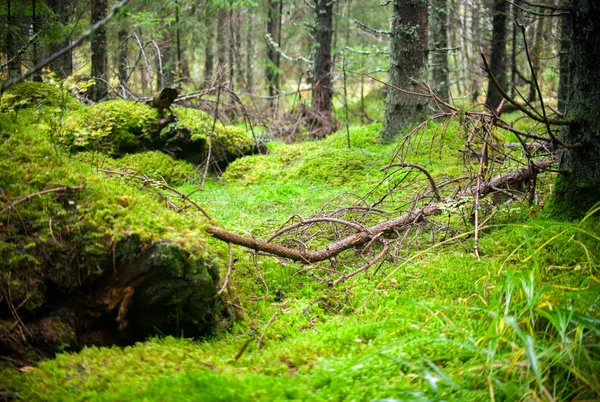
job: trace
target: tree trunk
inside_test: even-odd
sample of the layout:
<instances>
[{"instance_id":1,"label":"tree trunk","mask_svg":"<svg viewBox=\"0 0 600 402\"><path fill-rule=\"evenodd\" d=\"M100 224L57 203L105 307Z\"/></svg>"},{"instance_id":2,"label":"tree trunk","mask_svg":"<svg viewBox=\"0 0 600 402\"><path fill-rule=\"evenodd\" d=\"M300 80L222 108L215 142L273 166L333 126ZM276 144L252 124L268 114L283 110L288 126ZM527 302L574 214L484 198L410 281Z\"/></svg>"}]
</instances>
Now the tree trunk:
<instances>
[{"instance_id":1,"label":"tree trunk","mask_svg":"<svg viewBox=\"0 0 600 402\"><path fill-rule=\"evenodd\" d=\"M267 40L267 63L265 72L265 76L268 84L269 96L273 96L276 95L279 89L279 85L280 55ZM272 41L279 46L281 43L279 35L280 31L279 27L281 23L280 9L281 1L268 1L267 7L266 34L269 35Z\"/></svg>"},{"instance_id":2,"label":"tree trunk","mask_svg":"<svg viewBox=\"0 0 600 402\"><path fill-rule=\"evenodd\" d=\"M533 69L540 85L541 78L539 73L540 69L541 60L542 44L543 35L545 18L541 16L538 21L534 37L533 45L531 51L531 60ZM534 83L532 78L529 89L528 102L534 102L536 99L537 91ZM540 12L544 13L544 9Z\"/></svg>"},{"instance_id":3,"label":"tree trunk","mask_svg":"<svg viewBox=\"0 0 600 402\"><path fill-rule=\"evenodd\" d=\"M37 0L32 0L31 4L32 8L32 36L38 33L39 25L38 17L37 12ZM32 63L34 66L38 64L39 60L38 38L32 42ZM38 82L42 81L41 75L38 70L33 76L33 80Z\"/></svg>"},{"instance_id":4,"label":"tree trunk","mask_svg":"<svg viewBox=\"0 0 600 402\"><path fill-rule=\"evenodd\" d=\"M473 54L478 55L481 51L481 25L480 21L481 17L479 0L473 0L472 11L472 20L471 24L472 44ZM479 68L479 64L474 62L475 69L470 70L472 75L470 84L471 100L476 103L480 94L481 80L481 69Z\"/></svg>"},{"instance_id":5,"label":"tree trunk","mask_svg":"<svg viewBox=\"0 0 600 402\"><path fill-rule=\"evenodd\" d=\"M214 60L214 45L215 29L214 18L211 16L205 16L205 28L206 32L205 39L205 47L204 51L205 55L204 68L204 85L209 86L212 81L213 76Z\"/></svg>"},{"instance_id":6,"label":"tree trunk","mask_svg":"<svg viewBox=\"0 0 600 402\"><path fill-rule=\"evenodd\" d=\"M566 17L561 18L560 32L561 37L560 60L560 74L558 96L558 110L564 113L569 90L569 82L570 76L568 66L572 40L571 27L571 21ZM568 0L562 0L559 4L566 6L568 6Z\"/></svg>"},{"instance_id":7,"label":"tree trunk","mask_svg":"<svg viewBox=\"0 0 600 402\"><path fill-rule=\"evenodd\" d=\"M73 55L71 51L69 51L62 56L56 59L49 64L49 69L61 78L65 78L72 74L73 70ZM70 12L69 3L63 0L47 0L48 7L57 17L59 22L64 26L68 25L70 21ZM63 38L57 42L50 43L48 50L50 55L66 47L70 44L70 37L66 36L66 32L62 32Z\"/></svg>"},{"instance_id":8,"label":"tree trunk","mask_svg":"<svg viewBox=\"0 0 600 402\"><path fill-rule=\"evenodd\" d=\"M127 86L128 73L127 48L128 37L129 35L126 25L124 24L118 33L119 48L118 59L118 72L119 84L124 87Z\"/></svg>"},{"instance_id":9,"label":"tree trunk","mask_svg":"<svg viewBox=\"0 0 600 402\"><path fill-rule=\"evenodd\" d=\"M246 58L245 62L246 66L245 68L246 76L246 90L250 93L252 93L254 85L253 63L254 55L254 48L253 33L255 25L253 21L254 16L252 11L248 11L249 15L247 28L246 39Z\"/></svg>"},{"instance_id":10,"label":"tree trunk","mask_svg":"<svg viewBox=\"0 0 600 402\"><path fill-rule=\"evenodd\" d=\"M335 130L335 125L332 121L331 111L332 109L332 85L331 81L332 61L332 56L331 51L333 32L333 2L330 0L314 0L316 21L314 32L313 66L312 89L312 110L315 115L315 119L310 130L318 137L323 137Z\"/></svg>"},{"instance_id":11,"label":"tree trunk","mask_svg":"<svg viewBox=\"0 0 600 402\"><path fill-rule=\"evenodd\" d=\"M181 44L180 35L180 8L179 1L175 0L175 21L176 27L175 25L176 33L176 57L175 76L179 82L182 77L182 66L183 68L182 61L183 61L182 56Z\"/></svg>"},{"instance_id":12,"label":"tree trunk","mask_svg":"<svg viewBox=\"0 0 600 402\"><path fill-rule=\"evenodd\" d=\"M8 72L9 78L18 77L21 72L21 58L18 54L19 49L18 48L19 39L15 32L19 31L14 27L20 27L15 11L14 4L11 4L11 0L7 0L7 18L6 41L6 51L8 66Z\"/></svg>"},{"instance_id":13,"label":"tree trunk","mask_svg":"<svg viewBox=\"0 0 600 402\"><path fill-rule=\"evenodd\" d=\"M107 42L106 30L104 26L95 31L92 35L91 44L92 55L91 56L91 73L92 77L108 80L107 71L108 64L106 48ZM94 24L106 17L107 11L107 0L92 0L91 9L91 23ZM92 89L93 101L98 101L105 97L107 93L107 86L106 82L97 79Z\"/></svg>"},{"instance_id":14,"label":"tree trunk","mask_svg":"<svg viewBox=\"0 0 600 402\"><path fill-rule=\"evenodd\" d=\"M427 37L428 15L427 3L417 0L395 0L392 17L392 34L390 50L389 83L396 87L409 90L415 89L412 79L418 80L422 76L427 56ZM404 94L390 87L387 91L385 107L384 130L384 139L389 140L399 133L404 126L412 123L423 117L426 111L423 98Z\"/></svg>"},{"instance_id":15,"label":"tree trunk","mask_svg":"<svg viewBox=\"0 0 600 402\"><path fill-rule=\"evenodd\" d=\"M172 26L167 26L169 27L165 27L164 39L160 44L160 48L162 59L163 76L163 80L161 90L166 87L173 85L175 76L174 73L176 69L175 63L177 63L173 61L173 51L172 47L174 41L173 34L172 30L173 30Z\"/></svg>"},{"instance_id":16,"label":"tree trunk","mask_svg":"<svg viewBox=\"0 0 600 402\"><path fill-rule=\"evenodd\" d=\"M596 203L600 201L600 81L598 77L598 65L600 65L600 26L597 22L597 17L600 13L600 3L596 0L570 0L571 11L568 17L572 38L570 52L566 55L566 62L561 64L561 68L566 68L570 75L569 90L566 96L565 118L575 123L561 128L561 140L567 143L582 143L581 147L563 150L560 162L560 173L556 181L551 211L554 215L567 219L575 219L581 217ZM561 71L561 78L566 71Z\"/></svg>"},{"instance_id":17,"label":"tree trunk","mask_svg":"<svg viewBox=\"0 0 600 402\"><path fill-rule=\"evenodd\" d=\"M506 91L508 82L506 67L506 13L507 9L505 0L494 0L493 15L493 23L492 40L490 64L490 68L492 73L501 87ZM487 106L495 110L500 104L503 98L499 91L493 84L491 78L488 81L488 92L486 102Z\"/></svg>"},{"instance_id":18,"label":"tree trunk","mask_svg":"<svg viewBox=\"0 0 600 402\"><path fill-rule=\"evenodd\" d=\"M448 50L447 29L448 25L447 20L447 0L432 0L431 21L432 25L431 29L433 50L432 57L432 67L433 89L442 99L446 100L449 98L448 79L448 58L447 54Z\"/></svg>"},{"instance_id":19,"label":"tree trunk","mask_svg":"<svg viewBox=\"0 0 600 402\"><path fill-rule=\"evenodd\" d=\"M512 20L511 57L510 63L511 69L511 77L510 81L511 87L511 95L514 99L516 97L517 77L517 60L516 56L517 52L517 21L519 14L517 6L520 0L514 0L514 4L511 5L512 9Z\"/></svg>"},{"instance_id":20,"label":"tree trunk","mask_svg":"<svg viewBox=\"0 0 600 402\"><path fill-rule=\"evenodd\" d=\"M217 55L217 73L219 77L219 81L222 81L226 75L229 69L227 61L228 52L227 33L227 26L228 14L227 10L223 9L219 9L217 17L217 42L218 46Z\"/></svg>"}]
</instances>

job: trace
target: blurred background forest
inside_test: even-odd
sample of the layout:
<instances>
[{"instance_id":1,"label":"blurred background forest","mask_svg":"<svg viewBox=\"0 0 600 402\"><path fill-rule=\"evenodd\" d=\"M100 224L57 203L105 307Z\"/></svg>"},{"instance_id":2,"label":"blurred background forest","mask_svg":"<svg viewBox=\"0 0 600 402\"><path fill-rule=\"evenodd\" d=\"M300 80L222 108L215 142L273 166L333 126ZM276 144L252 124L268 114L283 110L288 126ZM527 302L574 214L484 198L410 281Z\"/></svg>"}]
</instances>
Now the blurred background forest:
<instances>
[{"instance_id":1,"label":"blurred background forest","mask_svg":"<svg viewBox=\"0 0 600 402\"><path fill-rule=\"evenodd\" d=\"M169 86L180 84L187 95L179 101L212 113L218 112L220 118L234 122L243 120L242 108L267 138L303 139L308 133L320 138L347 122L363 124L384 119L384 104L389 64L398 65L397 60L390 61L392 37L408 38L411 49L419 49L420 65L401 65L404 76L427 81L442 98L485 103L489 89L480 53L485 54L501 85L510 89L512 96L533 102L537 95L531 76L534 70L544 96L556 99L558 87L561 20L554 4L531 6L529 2L481 0L438 0L394 9L394 2L368 1L200 1L180 0L169 2L131 0L125 5L112 1L6 0L1 7L2 75L6 78L18 75L79 38L92 24L103 19L115 5L120 13L92 35L91 40L57 58L33 76L36 81L49 72L62 79L74 75L79 81L96 77L96 86L87 96L96 101L109 98L143 99ZM405 77L399 77L392 85L415 87ZM395 14L408 28L390 26ZM218 87L224 91L218 110L215 103ZM492 93L490 103L497 107L500 98ZM531 58L527 59L524 40L529 43ZM412 57L406 52L405 63Z\"/></svg>"}]
</instances>

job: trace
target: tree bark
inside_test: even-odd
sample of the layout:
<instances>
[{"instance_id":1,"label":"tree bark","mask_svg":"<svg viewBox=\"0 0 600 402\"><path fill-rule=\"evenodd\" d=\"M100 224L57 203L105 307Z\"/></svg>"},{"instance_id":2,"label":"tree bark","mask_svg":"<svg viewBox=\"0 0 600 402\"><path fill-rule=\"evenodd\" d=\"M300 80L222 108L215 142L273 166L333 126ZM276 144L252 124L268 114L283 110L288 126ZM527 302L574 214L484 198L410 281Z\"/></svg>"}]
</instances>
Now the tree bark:
<instances>
[{"instance_id":1,"label":"tree bark","mask_svg":"<svg viewBox=\"0 0 600 402\"><path fill-rule=\"evenodd\" d=\"M433 50L432 59L432 68L433 88L436 94L446 101L449 97L448 78L448 47L447 30L448 26L447 17L448 11L447 0L432 0L431 7L431 29Z\"/></svg>"},{"instance_id":2,"label":"tree bark","mask_svg":"<svg viewBox=\"0 0 600 402\"><path fill-rule=\"evenodd\" d=\"M545 23L545 17L540 17L537 24L534 39L533 45L531 49L531 60L533 69L540 85L541 75L539 74L541 62L542 43L544 27ZM530 85L528 97L528 102L534 102L536 99L537 91L534 83L532 78ZM545 9L540 12L544 13Z\"/></svg>"},{"instance_id":3,"label":"tree bark","mask_svg":"<svg viewBox=\"0 0 600 402\"><path fill-rule=\"evenodd\" d=\"M214 47L215 29L214 18L211 16L205 16L205 47L204 51L205 55L204 68L204 85L209 86L212 81L213 77L214 67Z\"/></svg>"},{"instance_id":4,"label":"tree bark","mask_svg":"<svg viewBox=\"0 0 600 402\"><path fill-rule=\"evenodd\" d=\"M506 20L507 4L505 0L494 0L493 13L493 21L492 42L490 64L490 68L492 73L501 87L507 92L508 78L506 68ZM487 106L494 110L499 106L503 98L501 94L494 85L490 78L488 81L488 92L486 102Z\"/></svg>"},{"instance_id":5,"label":"tree bark","mask_svg":"<svg viewBox=\"0 0 600 402\"><path fill-rule=\"evenodd\" d=\"M414 89L413 80L421 79L427 58L427 43L428 13L427 4L420 0L394 0L392 19L392 33L390 50L389 83L394 86L409 90ZM385 105L384 130L383 138L389 140L398 134L402 128L422 118L426 112L423 98L405 94L388 87Z\"/></svg>"},{"instance_id":6,"label":"tree bark","mask_svg":"<svg viewBox=\"0 0 600 402\"><path fill-rule=\"evenodd\" d=\"M223 241L239 245L253 250L265 252L305 264L310 264L326 260L336 256L346 250L364 245L385 234L396 233L406 227L418 223L428 216L440 214L443 204L458 198L466 196L474 196L477 192L482 197L495 192L499 189L508 189L518 184L531 181L538 172L551 166L553 162L545 161L536 161L514 172L499 174L478 185L472 186L458 193L453 197L449 197L438 202L410 211L403 215L367 228L361 228L358 233L351 235L330 244L324 248L310 252L306 250L298 250L273 243L235 234L213 226L206 227L206 231L214 237ZM315 218L311 220L316 222L320 218Z\"/></svg>"},{"instance_id":7,"label":"tree bark","mask_svg":"<svg viewBox=\"0 0 600 402\"><path fill-rule=\"evenodd\" d=\"M38 13L37 6L37 0L32 0L31 4L32 8L32 36L38 33L39 27ZM38 64L39 58L38 39L35 39L32 44L32 63L34 66ZM42 82L42 77L39 71L33 74L33 81Z\"/></svg>"},{"instance_id":8,"label":"tree bark","mask_svg":"<svg viewBox=\"0 0 600 402\"><path fill-rule=\"evenodd\" d=\"M315 118L310 130L318 137L323 137L335 130L335 125L332 120L332 97L333 93L331 80L332 62L332 49L331 51L333 32L333 2L330 0L314 0L316 20L314 30L313 68L312 87L312 108Z\"/></svg>"},{"instance_id":9,"label":"tree bark","mask_svg":"<svg viewBox=\"0 0 600 402\"><path fill-rule=\"evenodd\" d=\"M273 96L277 94L279 87L280 53L267 41L267 63L265 73L265 77L268 84L269 96ZM281 1L275 1L269 0L267 6L266 34L270 36L273 42L279 46L281 43L280 33L281 15L280 16Z\"/></svg>"},{"instance_id":10,"label":"tree bark","mask_svg":"<svg viewBox=\"0 0 600 402\"><path fill-rule=\"evenodd\" d=\"M561 71L561 80L568 71L570 76L567 90L563 88L563 93L566 92L566 101L564 107L566 120L571 120L574 124L563 126L560 132L561 140L567 143L582 143L582 147L563 150L560 162L560 173L556 181L551 211L555 216L567 219L576 219L582 217L595 204L600 201L600 81L598 77L598 65L600 65L600 26L597 22L597 17L600 13L600 2L593 0L570 0L571 11L568 17L569 30L571 34L570 52L562 55L567 58L561 65L566 71Z\"/></svg>"},{"instance_id":11,"label":"tree bark","mask_svg":"<svg viewBox=\"0 0 600 402\"><path fill-rule=\"evenodd\" d=\"M18 48L19 39L15 32L19 30L16 27L20 29L20 25L16 16L14 4L11 0L7 0L7 19L6 42L6 52L8 64L8 74L9 78L17 77L20 75L21 65L21 58L18 54L19 49Z\"/></svg>"},{"instance_id":12,"label":"tree bark","mask_svg":"<svg viewBox=\"0 0 600 402\"><path fill-rule=\"evenodd\" d=\"M118 33L119 48L118 59L118 72L119 84L122 86L127 86L128 72L128 62L127 58L128 52L127 45L129 33L125 24L124 24Z\"/></svg>"},{"instance_id":13,"label":"tree bark","mask_svg":"<svg viewBox=\"0 0 600 402\"><path fill-rule=\"evenodd\" d=\"M248 11L248 18L246 38L246 53L245 51L246 58L245 62L246 84L246 90L250 93L252 93L254 85L253 63L254 55L254 48L253 33L255 25L253 20L254 16L252 11Z\"/></svg>"},{"instance_id":14,"label":"tree bark","mask_svg":"<svg viewBox=\"0 0 600 402\"><path fill-rule=\"evenodd\" d=\"M106 50L107 42L106 28L103 26L93 33L91 40L91 48L92 52L91 59L91 73L92 77L99 78L104 80L108 80L107 71L107 67L108 63ZM91 23L94 24L106 17L107 11L107 0L92 0L91 9ZM98 101L105 97L107 93L107 84L103 81L97 79L92 89L93 101Z\"/></svg>"},{"instance_id":15,"label":"tree bark","mask_svg":"<svg viewBox=\"0 0 600 402\"><path fill-rule=\"evenodd\" d=\"M569 57L571 50L572 37L571 32L571 22L568 17L564 17L561 19L560 30L561 39L560 46L560 72L558 96L558 110L564 113L570 85L569 86L570 74L568 65L569 63ZM568 0L562 0L559 4L569 7Z\"/></svg>"},{"instance_id":16,"label":"tree bark","mask_svg":"<svg viewBox=\"0 0 600 402\"><path fill-rule=\"evenodd\" d=\"M229 67L227 62L228 58L228 53L227 26L228 14L227 10L223 9L219 9L217 12L217 42L218 46L217 55L217 73L220 78L220 82L224 78L222 77L226 77Z\"/></svg>"}]
</instances>

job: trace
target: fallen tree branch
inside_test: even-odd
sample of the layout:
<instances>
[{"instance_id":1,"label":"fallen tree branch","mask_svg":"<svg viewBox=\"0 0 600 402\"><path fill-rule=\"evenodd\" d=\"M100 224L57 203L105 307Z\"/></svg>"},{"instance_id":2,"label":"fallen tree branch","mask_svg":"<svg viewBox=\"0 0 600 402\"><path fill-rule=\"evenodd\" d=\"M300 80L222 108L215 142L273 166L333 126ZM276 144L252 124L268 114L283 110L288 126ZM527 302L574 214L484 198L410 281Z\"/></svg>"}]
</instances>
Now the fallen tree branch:
<instances>
[{"instance_id":1,"label":"fallen tree branch","mask_svg":"<svg viewBox=\"0 0 600 402\"><path fill-rule=\"evenodd\" d=\"M294 249L267 241L263 241L250 237L239 235L214 226L207 227L206 232L218 239L226 242L236 244L254 250L274 255L305 264L311 264L329 259L336 256L346 250L364 245L386 234L394 233L406 227L423 221L426 217L439 214L444 203L463 196L474 196L478 191L481 198L497 189L506 189L518 183L530 180L537 171L548 168L552 165L553 161L536 161L516 171L498 175L486 181L481 181L479 187L475 185L457 194L430 205L413 210L393 219L385 221L371 227L365 228L354 234L332 243L326 247L312 252ZM379 255L374 261L379 260Z\"/></svg>"}]
</instances>

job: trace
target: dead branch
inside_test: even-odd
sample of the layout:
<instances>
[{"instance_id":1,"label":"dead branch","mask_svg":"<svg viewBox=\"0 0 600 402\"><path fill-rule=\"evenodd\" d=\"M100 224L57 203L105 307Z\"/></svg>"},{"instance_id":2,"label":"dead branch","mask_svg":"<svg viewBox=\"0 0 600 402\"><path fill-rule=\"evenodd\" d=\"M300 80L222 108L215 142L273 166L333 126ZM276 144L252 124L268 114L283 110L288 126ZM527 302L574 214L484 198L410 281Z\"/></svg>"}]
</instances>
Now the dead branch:
<instances>
[{"instance_id":1,"label":"dead branch","mask_svg":"<svg viewBox=\"0 0 600 402\"><path fill-rule=\"evenodd\" d=\"M479 186L475 185L435 203L420 208L416 208L398 217L388 220L367 228L362 226L354 227L358 232L332 243L326 247L315 251L299 250L273 243L269 241L264 241L230 232L214 226L210 226L206 228L207 233L220 240L242 246L253 250L270 254L305 264L311 264L329 259L336 256L346 250L369 244L374 239L395 233L423 221L428 217L439 214L443 204L464 196L474 196L478 193L482 197L494 191L494 189L507 189L516 184L529 181L537 171L546 169L552 165L553 161L536 161L516 171L497 175L488 180L481 180ZM366 269L382 257L374 259L372 264L362 270ZM328 221L324 218L320 218L321 221ZM302 222L293 226L299 227ZM286 231L284 227L280 232Z\"/></svg>"},{"instance_id":2,"label":"dead branch","mask_svg":"<svg viewBox=\"0 0 600 402\"><path fill-rule=\"evenodd\" d=\"M394 163L387 165L380 169L382 171L388 171L392 167L411 167L419 170L424 173L427 177L430 183L435 195L436 200L441 201L441 197L439 193L438 189L433 178L429 172L423 167L419 165L405 162L400 162L398 163Z\"/></svg>"},{"instance_id":3,"label":"dead branch","mask_svg":"<svg viewBox=\"0 0 600 402\"><path fill-rule=\"evenodd\" d=\"M151 184L156 186L170 191L176 194L183 200L187 202L193 206L205 216L208 220L212 222L213 220L209 214L197 203L189 196L193 193L199 190L197 189L187 195L169 185L163 177L159 175L162 181L155 180L145 176L140 176L133 173L127 172L122 172L105 169L97 169L100 171L107 174L112 175L116 175L130 178L135 179L139 181L143 184Z\"/></svg>"},{"instance_id":4,"label":"dead branch","mask_svg":"<svg viewBox=\"0 0 600 402\"><path fill-rule=\"evenodd\" d=\"M9 210L14 208L17 205L25 201L27 201L39 196L47 194L56 192L60 192L74 190L83 188L83 186L64 186L61 187L43 190L36 193L30 194L12 202L9 199L9 205L0 211L0 215Z\"/></svg>"},{"instance_id":5,"label":"dead branch","mask_svg":"<svg viewBox=\"0 0 600 402\"><path fill-rule=\"evenodd\" d=\"M257 344L257 349L260 349L261 347L261 343L265 335L267 330L269 327L273 322L280 312L276 311L269 320L262 332L258 337Z\"/></svg>"}]
</instances>

